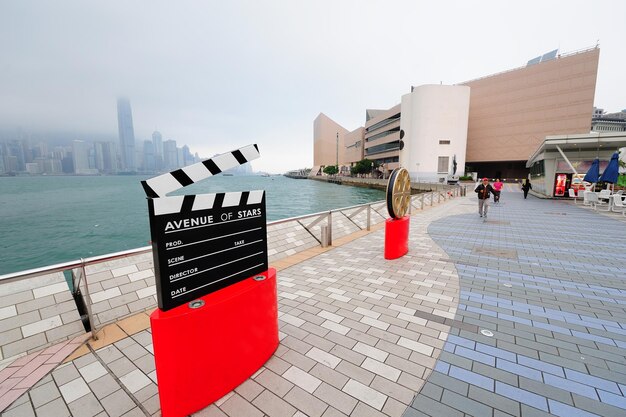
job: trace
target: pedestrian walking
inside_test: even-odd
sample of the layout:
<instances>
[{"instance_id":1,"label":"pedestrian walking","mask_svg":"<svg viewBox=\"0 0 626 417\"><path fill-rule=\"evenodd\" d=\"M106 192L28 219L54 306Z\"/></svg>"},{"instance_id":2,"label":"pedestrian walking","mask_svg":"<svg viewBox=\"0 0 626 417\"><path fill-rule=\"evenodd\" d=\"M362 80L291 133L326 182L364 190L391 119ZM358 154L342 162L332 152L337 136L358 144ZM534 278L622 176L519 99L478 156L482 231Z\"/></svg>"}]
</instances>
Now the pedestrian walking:
<instances>
[{"instance_id":1,"label":"pedestrian walking","mask_svg":"<svg viewBox=\"0 0 626 417\"><path fill-rule=\"evenodd\" d=\"M528 179L523 183L522 188L524 195L524 199L526 199L528 194L529 190L532 189L532 186L529 179Z\"/></svg>"},{"instance_id":2,"label":"pedestrian walking","mask_svg":"<svg viewBox=\"0 0 626 417\"><path fill-rule=\"evenodd\" d=\"M478 209L480 217L487 218L488 206L489 206L490 194L494 192L494 188L489 184L488 178L483 178L482 183L475 188L475 191L478 195Z\"/></svg>"},{"instance_id":3,"label":"pedestrian walking","mask_svg":"<svg viewBox=\"0 0 626 417\"><path fill-rule=\"evenodd\" d=\"M501 179L495 179L497 180L493 183L494 193L494 203L499 203L500 199L501 191L503 187L503 183L499 180Z\"/></svg>"}]
</instances>

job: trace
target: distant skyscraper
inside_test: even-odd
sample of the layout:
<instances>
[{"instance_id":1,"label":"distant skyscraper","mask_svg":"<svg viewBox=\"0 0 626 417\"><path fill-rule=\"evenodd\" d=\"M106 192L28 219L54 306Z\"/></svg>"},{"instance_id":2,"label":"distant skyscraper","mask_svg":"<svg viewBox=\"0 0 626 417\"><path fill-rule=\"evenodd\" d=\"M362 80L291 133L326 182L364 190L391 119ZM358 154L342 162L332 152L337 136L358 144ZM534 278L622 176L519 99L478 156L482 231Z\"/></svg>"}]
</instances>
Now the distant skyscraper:
<instances>
[{"instance_id":1,"label":"distant skyscraper","mask_svg":"<svg viewBox=\"0 0 626 417\"><path fill-rule=\"evenodd\" d=\"M163 142L163 146L164 150L163 151L164 167L166 170L170 170L174 169L179 168L177 144L175 140L168 140Z\"/></svg>"},{"instance_id":2,"label":"distant skyscraper","mask_svg":"<svg viewBox=\"0 0 626 417\"><path fill-rule=\"evenodd\" d=\"M145 140L143 146L143 171L150 172L155 171L155 149L153 141Z\"/></svg>"},{"instance_id":3,"label":"distant skyscraper","mask_svg":"<svg viewBox=\"0 0 626 417\"><path fill-rule=\"evenodd\" d=\"M129 100L126 98L118 98L117 103L118 125L122 162L122 169L126 171L136 171L135 154L135 141L132 114Z\"/></svg>"},{"instance_id":4,"label":"distant skyscraper","mask_svg":"<svg viewBox=\"0 0 626 417\"><path fill-rule=\"evenodd\" d=\"M152 135L153 142L154 146L155 170L161 170L164 168L163 157L164 153L163 152L163 142L161 133L155 130Z\"/></svg>"},{"instance_id":5,"label":"distant skyscraper","mask_svg":"<svg viewBox=\"0 0 626 417\"><path fill-rule=\"evenodd\" d=\"M74 171L77 174L85 174L90 173L89 162L89 152L90 146L83 141L79 140L72 141L72 152Z\"/></svg>"},{"instance_id":6,"label":"distant skyscraper","mask_svg":"<svg viewBox=\"0 0 626 417\"><path fill-rule=\"evenodd\" d=\"M158 131L154 131L152 135L152 139L155 147L155 153L161 155L163 155L163 147L162 134Z\"/></svg>"}]
</instances>

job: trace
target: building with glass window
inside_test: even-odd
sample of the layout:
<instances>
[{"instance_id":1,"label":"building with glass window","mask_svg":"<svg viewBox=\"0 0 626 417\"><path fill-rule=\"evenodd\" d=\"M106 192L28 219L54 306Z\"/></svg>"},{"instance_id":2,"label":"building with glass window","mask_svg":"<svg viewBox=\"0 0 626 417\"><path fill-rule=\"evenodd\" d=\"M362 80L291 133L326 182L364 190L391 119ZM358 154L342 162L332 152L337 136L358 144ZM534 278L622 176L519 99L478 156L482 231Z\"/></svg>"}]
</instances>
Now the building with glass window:
<instances>
[{"instance_id":1,"label":"building with glass window","mask_svg":"<svg viewBox=\"0 0 626 417\"><path fill-rule=\"evenodd\" d=\"M362 157L384 164L382 171L387 173L399 166L407 168L414 179L444 181L446 176L451 174L456 161L457 175L475 171L482 177L513 179L528 176L526 161L547 136L590 133L600 48L596 47L562 55L554 51L529 61L525 66L450 86L428 86L412 87L411 93L403 96L401 103L387 110L367 110L362 139L360 128L351 132L321 113L314 123L314 175L339 158L339 165L349 166L361 158L356 149L363 149ZM467 97L468 113L466 120L461 109ZM449 93L455 97L450 103L442 99ZM459 133L465 126L465 134Z\"/></svg>"},{"instance_id":2,"label":"building with glass window","mask_svg":"<svg viewBox=\"0 0 626 417\"><path fill-rule=\"evenodd\" d=\"M120 144L122 171L132 172L137 170L135 154L135 140L134 131L131 108L129 100L126 98L118 98L117 103L118 128Z\"/></svg>"},{"instance_id":3,"label":"building with glass window","mask_svg":"<svg viewBox=\"0 0 626 417\"><path fill-rule=\"evenodd\" d=\"M583 179L595 159L599 160L600 174L604 171L610 160L613 153L626 150L626 132L591 132L586 134L549 136L542 141L527 161L526 166L529 170L533 194L542 197L568 197L570 187L576 191L584 188ZM625 158L624 151L621 158Z\"/></svg>"}]
</instances>

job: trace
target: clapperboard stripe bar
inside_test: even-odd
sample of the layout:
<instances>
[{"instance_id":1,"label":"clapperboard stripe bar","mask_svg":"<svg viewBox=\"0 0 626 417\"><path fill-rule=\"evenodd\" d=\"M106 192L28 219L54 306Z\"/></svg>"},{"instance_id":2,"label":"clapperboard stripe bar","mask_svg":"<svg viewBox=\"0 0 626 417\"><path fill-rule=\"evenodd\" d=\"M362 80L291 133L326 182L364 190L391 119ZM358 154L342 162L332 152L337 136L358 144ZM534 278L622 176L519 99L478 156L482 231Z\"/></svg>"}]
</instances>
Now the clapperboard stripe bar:
<instances>
[{"instance_id":1,"label":"clapperboard stripe bar","mask_svg":"<svg viewBox=\"0 0 626 417\"><path fill-rule=\"evenodd\" d=\"M141 182L147 196L151 198L156 198L165 196L169 193L207 178L261 157L256 143L233 151L222 154L198 163Z\"/></svg>"},{"instance_id":2,"label":"clapperboard stripe bar","mask_svg":"<svg viewBox=\"0 0 626 417\"><path fill-rule=\"evenodd\" d=\"M264 197L264 190L254 190L256 191L242 192L216 193L208 194L177 196L170 196L159 198L153 200L154 210L155 215L163 215L196 211L228 207L245 206L260 204ZM186 211L183 207L189 207ZM222 201L221 205L218 201Z\"/></svg>"}]
</instances>

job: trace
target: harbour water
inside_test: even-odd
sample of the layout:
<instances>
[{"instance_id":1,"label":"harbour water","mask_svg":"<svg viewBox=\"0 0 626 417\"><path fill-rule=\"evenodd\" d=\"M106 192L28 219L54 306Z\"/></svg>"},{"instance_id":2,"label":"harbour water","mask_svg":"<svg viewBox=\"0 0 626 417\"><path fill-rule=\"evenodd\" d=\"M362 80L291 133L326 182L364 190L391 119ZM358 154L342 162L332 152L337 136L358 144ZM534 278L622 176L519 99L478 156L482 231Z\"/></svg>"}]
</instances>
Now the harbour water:
<instances>
[{"instance_id":1,"label":"harbour water","mask_svg":"<svg viewBox=\"0 0 626 417\"><path fill-rule=\"evenodd\" d=\"M0 177L0 275L4 274L148 245L150 237L146 199L140 181L147 178L139 176L99 176L91 177L69 176L39 176L35 177ZM267 217L269 221L385 199L383 191L365 188L342 186L309 180L296 180L278 176L265 177L253 176L216 176L208 180L185 188L173 194L196 194L232 191L244 191L261 189L266 191Z\"/></svg>"}]
</instances>

